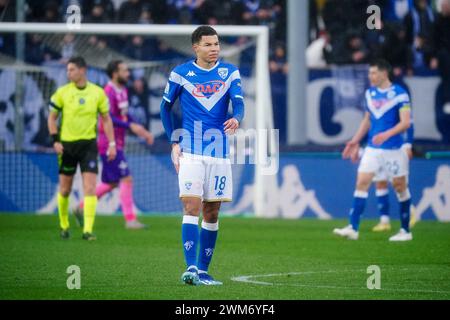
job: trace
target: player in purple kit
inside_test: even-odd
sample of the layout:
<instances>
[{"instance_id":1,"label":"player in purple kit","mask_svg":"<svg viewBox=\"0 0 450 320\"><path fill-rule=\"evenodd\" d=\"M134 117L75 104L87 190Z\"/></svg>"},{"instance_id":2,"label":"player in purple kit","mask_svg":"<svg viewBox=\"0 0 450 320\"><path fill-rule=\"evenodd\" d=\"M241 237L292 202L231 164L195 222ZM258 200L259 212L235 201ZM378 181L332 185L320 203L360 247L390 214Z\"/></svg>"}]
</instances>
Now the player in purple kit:
<instances>
[{"instance_id":1,"label":"player in purple kit","mask_svg":"<svg viewBox=\"0 0 450 320\"><path fill-rule=\"evenodd\" d=\"M133 183L127 161L124 154L125 138L128 128L137 135L145 139L149 145L153 144L154 136L141 125L134 122L128 112L128 93L125 86L128 81L130 73L127 64L119 60L114 60L109 63L107 67L107 73L111 80L105 87L104 90L109 100L110 106L110 114L113 121L117 147L117 155L114 161L107 161L107 157L108 141L102 125L100 124L97 144L103 166L102 175L102 182L96 187L96 194L99 199L103 196L119 186L120 201L122 209L126 222L126 229L143 229L147 226L139 222L133 208L134 204L132 195ZM79 207L74 213L81 225L82 223L82 210L85 203L81 202Z\"/></svg>"}]
</instances>

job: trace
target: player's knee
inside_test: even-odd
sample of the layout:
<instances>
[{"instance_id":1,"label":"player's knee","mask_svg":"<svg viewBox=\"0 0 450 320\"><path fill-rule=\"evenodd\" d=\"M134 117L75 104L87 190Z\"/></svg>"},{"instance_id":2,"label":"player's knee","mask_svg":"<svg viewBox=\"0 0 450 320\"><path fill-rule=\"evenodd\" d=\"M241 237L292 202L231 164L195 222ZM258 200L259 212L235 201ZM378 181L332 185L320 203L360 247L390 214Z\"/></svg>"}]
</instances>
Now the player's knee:
<instances>
[{"instance_id":1,"label":"player's knee","mask_svg":"<svg viewBox=\"0 0 450 320\"><path fill-rule=\"evenodd\" d=\"M69 188L61 188L60 187L59 192L63 197L68 197L70 195L71 189Z\"/></svg>"},{"instance_id":2,"label":"player's knee","mask_svg":"<svg viewBox=\"0 0 450 320\"><path fill-rule=\"evenodd\" d=\"M401 180L394 180L393 182L393 186L396 192L399 193L403 192L407 189L406 182Z\"/></svg>"},{"instance_id":3,"label":"player's knee","mask_svg":"<svg viewBox=\"0 0 450 320\"><path fill-rule=\"evenodd\" d=\"M123 177L125 178L121 179L121 183L132 183L133 181L131 176L126 176L128 177Z\"/></svg>"},{"instance_id":4,"label":"player's knee","mask_svg":"<svg viewBox=\"0 0 450 320\"><path fill-rule=\"evenodd\" d=\"M209 223L213 223L217 222L219 213L220 203L219 204L215 203L208 203L204 205L203 212L203 217L205 221Z\"/></svg>"},{"instance_id":5,"label":"player's knee","mask_svg":"<svg viewBox=\"0 0 450 320\"><path fill-rule=\"evenodd\" d=\"M96 188L95 184L91 185L85 185L84 190L84 194L87 196L92 196L96 194Z\"/></svg>"},{"instance_id":6,"label":"player's knee","mask_svg":"<svg viewBox=\"0 0 450 320\"><path fill-rule=\"evenodd\" d=\"M388 188L388 182L386 181L378 181L376 184L376 189L379 190L384 190Z\"/></svg>"},{"instance_id":7,"label":"player's knee","mask_svg":"<svg viewBox=\"0 0 450 320\"><path fill-rule=\"evenodd\" d=\"M184 210L184 214L187 215L199 216L200 210L200 203L197 203L197 201L189 200L185 200L183 203Z\"/></svg>"}]
</instances>

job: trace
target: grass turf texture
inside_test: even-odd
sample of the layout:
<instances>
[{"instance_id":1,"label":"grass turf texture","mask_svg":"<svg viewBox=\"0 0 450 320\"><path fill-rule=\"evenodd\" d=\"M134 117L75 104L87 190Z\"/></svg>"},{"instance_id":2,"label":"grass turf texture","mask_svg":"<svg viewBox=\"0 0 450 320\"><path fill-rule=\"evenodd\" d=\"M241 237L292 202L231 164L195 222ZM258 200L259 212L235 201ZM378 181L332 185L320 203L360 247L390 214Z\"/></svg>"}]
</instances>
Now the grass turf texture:
<instances>
[{"instance_id":1,"label":"grass turf texture","mask_svg":"<svg viewBox=\"0 0 450 320\"><path fill-rule=\"evenodd\" d=\"M184 268L179 217L145 217L141 220L150 225L149 230L125 231L122 217L97 217L95 228L98 240L94 242L81 241L81 229L77 228L72 215L71 220L71 240L60 240L57 216L15 215L1 214L0 219L0 299L450 299L450 224L420 221L413 229L414 241L405 243L389 243L387 238L398 230L399 224L394 222L392 231L387 233L374 233L369 230L376 221L363 220L359 241L351 241L339 238L332 234L333 227L346 225L344 220L324 221L306 219L298 220L267 220L236 218L221 218L218 244L210 269L212 275L225 283L221 287L193 287L182 284L179 280ZM81 267L81 290L67 290L66 282L69 275L65 271L70 264ZM381 290L367 290L368 265L378 265L381 270ZM257 277L249 279L271 284L257 284L232 281L232 277L268 274L273 276Z\"/></svg>"}]
</instances>

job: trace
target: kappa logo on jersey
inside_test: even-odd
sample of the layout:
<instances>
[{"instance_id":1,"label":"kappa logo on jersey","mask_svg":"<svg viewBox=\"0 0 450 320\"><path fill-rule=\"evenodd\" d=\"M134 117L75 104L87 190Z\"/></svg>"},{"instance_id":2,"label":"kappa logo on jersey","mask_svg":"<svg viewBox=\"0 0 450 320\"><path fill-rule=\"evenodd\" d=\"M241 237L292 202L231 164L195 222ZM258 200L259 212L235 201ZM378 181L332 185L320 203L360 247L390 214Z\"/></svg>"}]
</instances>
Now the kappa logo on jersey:
<instances>
[{"instance_id":1,"label":"kappa logo on jersey","mask_svg":"<svg viewBox=\"0 0 450 320\"><path fill-rule=\"evenodd\" d=\"M194 84L194 88L191 94L198 98L209 98L213 95L220 92L225 89L226 86L224 82L219 80L214 80L200 84Z\"/></svg>"},{"instance_id":2,"label":"kappa logo on jersey","mask_svg":"<svg viewBox=\"0 0 450 320\"><path fill-rule=\"evenodd\" d=\"M229 72L228 68L218 68L218 72L219 76L223 79L226 79L227 75L228 77L228 72Z\"/></svg>"},{"instance_id":3,"label":"kappa logo on jersey","mask_svg":"<svg viewBox=\"0 0 450 320\"><path fill-rule=\"evenodd\" d=\"M191 77L196 76L195 72L191 70L186 74L186 76Z\"/></svg>"}]
</instances>

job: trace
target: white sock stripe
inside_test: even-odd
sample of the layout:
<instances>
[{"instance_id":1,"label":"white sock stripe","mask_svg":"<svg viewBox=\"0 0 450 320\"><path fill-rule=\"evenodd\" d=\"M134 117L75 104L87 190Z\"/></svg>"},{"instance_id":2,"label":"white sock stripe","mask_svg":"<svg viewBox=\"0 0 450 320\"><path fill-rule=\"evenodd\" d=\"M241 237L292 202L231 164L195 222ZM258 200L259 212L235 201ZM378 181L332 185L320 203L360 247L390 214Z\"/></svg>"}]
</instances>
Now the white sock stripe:
<instances>
[{"instance_id":1,"label":"white sock stripe","mask_svg":"<svg viewBox=\"0 0 450 320\"><path fill-rule=\"evenodd\" d=\"M387 195L389 192L389 190L387 189L377 189L376 192L376 196L379 197Z\"/></svg>"},{"instance_id":2,"label":"white sock stripe","mask_svg":"<svg viewBox=\"0 0 450 320\"><path fill-rule=\"evenodd\" d=\"M184 214L182 223L185 224L191 224L198 225L199 217L195 216L185 215Z\"/></svg>"},{"instance_id":3,"label":"white sock stripe","mask_svg":"<svg viewBox=\"0 0 450 320\"><path fill-rule=\"evenodd\" d=\"M363 198L367 198L368 196L368 192L364 191L360 191L356 190L354 193L354 197Z\"/></svg>"},{"instance_id":4,"label":"white sock stripe","mask_svg":"<svg viewBox=\"0 0 450 320\"><path fill-rule=\"evenodd\" d=\"M406 189L405 191L401 193L397 193L397 199L401 202L403 202L409 200L411 197L409 189Z\"/></svg>"},{"instance_id":5,"label":"white sock stripe","mask_svg":"<svg viewBox=\"0 0 450 320\"><path fill-rule=\"evenodd\" d=\"M218 221L215 223L208 223L204 221L202 221L201 227L209 231L218 231L219 227L219 223Z\"/></svg>"}]
</instances>

